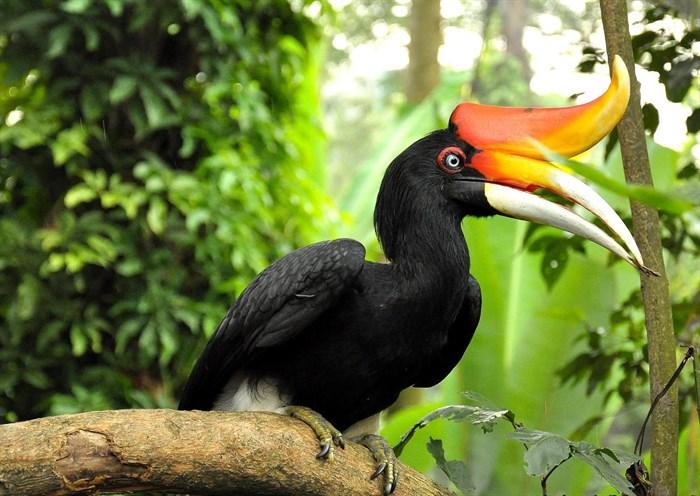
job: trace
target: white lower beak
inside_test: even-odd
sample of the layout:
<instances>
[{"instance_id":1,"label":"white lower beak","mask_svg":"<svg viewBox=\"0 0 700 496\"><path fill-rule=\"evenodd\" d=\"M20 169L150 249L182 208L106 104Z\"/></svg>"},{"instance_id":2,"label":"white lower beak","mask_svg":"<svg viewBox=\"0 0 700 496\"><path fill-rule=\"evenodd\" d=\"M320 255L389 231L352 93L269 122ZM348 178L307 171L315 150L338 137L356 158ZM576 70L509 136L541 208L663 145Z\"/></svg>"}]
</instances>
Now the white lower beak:
<instances>
[{"instance_id":1,"label":"white lower beak","mask_svg":"<svg viewBox=\"0 0 700 496\"><path fill-rule=\"evenodd\" d=\"M598 193L576 177L559 170L553 169L549 177L550 181L558 187L556 192L560 194L565 194L567 198L582 206L605 222L611 229L615 233L620 237L627 247L634 258L638 267L643 267L643 260L641 254L633 237L628 228L613 209Z\"/></svg>"},{"instance_id":2,"label":"white lower beak","mask_svg":"<svg viewBox=\"0 0 700 496\"><path fill-rule=\"evenodd\" d=\"M641 263L641 256L637 258L631 255L619 244L601 229L564 207L522 190L494 183L486 183L484 190L487 201L495 209L506 216L552 226L580 236L592 241L606 248L643 272L653 274L654 272ZM571 183L566 185L571 188Z\"/></svg>"}]
</instances>

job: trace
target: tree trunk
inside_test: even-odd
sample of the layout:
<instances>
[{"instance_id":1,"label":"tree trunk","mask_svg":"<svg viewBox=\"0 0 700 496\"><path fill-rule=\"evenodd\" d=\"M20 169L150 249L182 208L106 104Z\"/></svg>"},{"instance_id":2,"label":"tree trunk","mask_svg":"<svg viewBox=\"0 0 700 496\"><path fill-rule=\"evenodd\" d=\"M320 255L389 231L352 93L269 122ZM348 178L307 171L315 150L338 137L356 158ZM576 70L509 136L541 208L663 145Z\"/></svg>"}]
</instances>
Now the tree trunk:
<instances>
[{"instance_id":1,"label":"tree trunk","mask_svg":"<svg viewBox=\"0 0 700 496\"><path fill-rule=\"evenodd\" d=\"M486 0L486 2L482 17L482 28L481 32L482 44L479 57L475 62L472 80L470 84L471 86L471 97L478 100L482 89L481 72L482 60L488 52L489 35L491 22L499 0Z\"/></svg>"},{"instance_id":2,"label":"tree trunk","mask_svg":"<svg viewBox=\"0 0 700 496\"><path fill-rule=\"evenodd\" d=\"M658 213L653 209L632 200L631 205L634 236L646 264L661 275L656 277L640 273L647 331L651 394L652 399L660 392L676 368L676 340L674 335L668 284L663 259ZM627 182L651 185L652 181L641 110L639 89L634 70L634 61L628 27L628 18L625 0L600 0L601 9L609 61L616 53L622 57L630 71L631 87L630 104L624 117L618 126L619 140ZM675 384L658 405L652 417L651 474L654 496L675 496L677 484L678 406L677 387Z\"/></svg>"},{"instance_id":3,"label":"tree trunk","mask_svg":"<svg viewBox=\"0 0 700 496\"><path fill-rule=\"evenodd\" d=\"M409 62L406 85L406 94L408 102L414 104L420 103L438 84L440 79L440 66L438 60L438 50L442 42L441 25L440 0L413 0L409 23L410 42L409 47Z\"/></svg>"},{"instance_id":4,"label":"tree trunk","mask_svg":"<svg viewBox=\"0 0 700 496\"><path fill-rule=\"evenodd\" d=\"M524 28L528 18L527 11L527 0L510 0L500 2L503 19L503 23L502 30L506 41L507 53L513 56L520 62L522 69L522 75L526 81L530 81L532 74L529 61L529 57L523 45L523 38Z\"/></svg>"},{"instance_id":5,"label":"tree trunk","mask_svg":"<svg viewBox=\"0 0 700 496\"><path fill-rule=\"evenodd\" d=\"M345 495L382 495L382 477L369 481L375 465L369 452L364 447L348 442L345 449L337 449L335 459L322 461L315 458L319 443L309 427L297 420L277 414L247 412L243 413L158 410L119 410L52 417L0 426L0 495L27 496L164 490L176 493L249 496L282 495L316 496ZM401 464L396 495L446 496L450 493L414 470Z\"/></svg>"}]
</instances>

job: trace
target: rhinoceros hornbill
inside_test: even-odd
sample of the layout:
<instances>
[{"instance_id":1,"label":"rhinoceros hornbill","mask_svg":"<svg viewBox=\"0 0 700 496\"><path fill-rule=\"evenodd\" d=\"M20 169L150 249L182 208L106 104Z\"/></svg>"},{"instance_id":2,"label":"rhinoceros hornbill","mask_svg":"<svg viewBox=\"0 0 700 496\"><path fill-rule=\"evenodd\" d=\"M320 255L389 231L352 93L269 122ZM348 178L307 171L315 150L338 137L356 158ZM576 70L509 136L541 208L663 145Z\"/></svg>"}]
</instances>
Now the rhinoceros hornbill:
<instances>
[{"instance_id":1,"label":"rhinoceros hornbill","mask_svg":"<svg viewBox=\"0 0 700 496\"><path fill-rule=\"evenodd\" d=\"M392 404L402 390L411 386L430 387L440 382L458 363L473 336L480 316L481 294L477 281L470 275L470 258L461 227L463 217L499 214L551 225L575 233L602 245L640 269L647 270L631 234L617 214L599 195L563 168L546 162L536 141L563 156L573 156L589 148L609 133L623 115L629 96L629 78L623 61L615 58L611 85L603 95L587 104L563 108L509 108L462 103L453 111L447 129L435 131L411 145L389 165L378 193L374 221L388 264L365 261L365 249L357 240L341 239L321 242L297 250L276 261L255 278L229 310L197 362L182 395L179 409L272 411L290 414L304 421L315 431L321 446L318 457L332 458L335 446L344 447L343 435L352 436L370 449L378 465L372 478L384 473L384 493L393 492L397 479L394 453L377 433L378 413ZM595 213L624 242L624 248L598 227L564 207L532 193L540 187L551 191Z\"/></svg>"}]
</instances>

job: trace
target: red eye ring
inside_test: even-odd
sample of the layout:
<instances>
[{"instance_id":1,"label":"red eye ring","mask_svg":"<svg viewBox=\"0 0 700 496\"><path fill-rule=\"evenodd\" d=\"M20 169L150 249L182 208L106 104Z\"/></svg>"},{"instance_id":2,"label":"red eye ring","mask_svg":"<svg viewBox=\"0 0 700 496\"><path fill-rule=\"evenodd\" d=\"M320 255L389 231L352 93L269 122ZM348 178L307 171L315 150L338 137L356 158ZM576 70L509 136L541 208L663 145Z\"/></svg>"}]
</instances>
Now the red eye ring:
<instances>
[{"instance_id":1,"label":"red eye ring","mask_svg":"<svg viewBox=\"0 0 700 496\"><path fill-rule=\"evenodd\" d=\"M453 146L444 148L440 151L436 159L436 163L440 169L449 174L455 174L462 171L464 169L466 162L466 155L459 147Z\"/></svg>"}]
</instances>

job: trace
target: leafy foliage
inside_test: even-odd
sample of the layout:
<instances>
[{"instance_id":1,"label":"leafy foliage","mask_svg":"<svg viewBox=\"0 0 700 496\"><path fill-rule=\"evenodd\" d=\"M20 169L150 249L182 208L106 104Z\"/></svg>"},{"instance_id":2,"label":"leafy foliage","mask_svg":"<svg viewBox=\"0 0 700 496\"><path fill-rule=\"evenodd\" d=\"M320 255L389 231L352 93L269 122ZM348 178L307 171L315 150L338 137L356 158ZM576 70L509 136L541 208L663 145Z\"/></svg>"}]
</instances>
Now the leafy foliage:
<instances>
[{"instance_id":1,"label":"leafy foliage","mask_svg":"<svg viewBox=\"0 0 700 496\"><path fill-rule=\"evenodd\" d=\"M522 428L515 431L508 436L524 444L527 448L524 458L527 475L543 477L550 473L573 456L575 458L591 466L610 484L624 495L634 495L632 486L621 473L625 472L631 465L637 462L638 457L621 451L608 448L600 448L585 442L574 442L552 433Z\"/></svg>"},{"instance_id":2,"label":"leafy foliage","mask_svg":"<svg viewBox=\"0 0 700 496\"><path fill-rule=\"evenodd\" d=\"M301 11L282 0L261 2L188 0L142 2L131 0L12 1L4 1L0 23L0 126L0 270L0 417L8 421L42 415L104 408L170 406L207 334L212 332L231 301L256 272L281 255L318 237L329 209L320 168L317 86L319 27Z\"/></svg>"},{"instance_id":3,"label":"leafy foliage","mask_svg":"<svg viewBox=\"0 0 700 496\"><path fill-rule=\"evenodd\" d=\"M625 495L634 495L634 486L622 475L629 467L638 462L638 457L632 454L604 447L597 447L589 443L571 441L553 433L530 429L515 421L515 414L508 409L496 408L489 404L487 399L473 393L467 393L467 398L477 405L451 405L440 408L426 415L403 436L395 451L398 455L416 431L424 427L430 422L440 418L452 421L469 423L481 427L484 433L492 432L497 421L506 421L514 428L514 432L508 434L509 438L520 442L525 447L524 458L525 471L528 475L541 478L544 486L550 474L572 457L590 466L613 487ZM433 457L437 465L454 484L465 494L471 492L472 487L465 463L459 460L446 460L442 441L431 438L427 445L427 449Z\"/></svg>"},{"instance_id":4,"label":"leafy foliage","mask_svg":"<svg viewBox=\"0 0 700 496\"><path fill-rule=\"evenodd\" d=\"M407 432L404 434L399 442L394 448L395 454L400 455L405 445L410 441L417 430L423 428L433 421L439 419L443 419L460 422L464 421L476 426L481 427L484 432L491 432L496 422L501 419L505 419L515 426L515 416L510 410L487 408L481 406L473 405L450 405L435 410L426 415ZM468 396L470 399L474 396Z\"/></svg>"}]
</instances>

